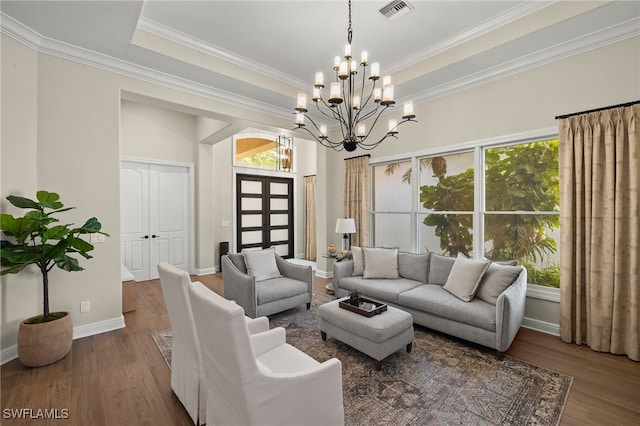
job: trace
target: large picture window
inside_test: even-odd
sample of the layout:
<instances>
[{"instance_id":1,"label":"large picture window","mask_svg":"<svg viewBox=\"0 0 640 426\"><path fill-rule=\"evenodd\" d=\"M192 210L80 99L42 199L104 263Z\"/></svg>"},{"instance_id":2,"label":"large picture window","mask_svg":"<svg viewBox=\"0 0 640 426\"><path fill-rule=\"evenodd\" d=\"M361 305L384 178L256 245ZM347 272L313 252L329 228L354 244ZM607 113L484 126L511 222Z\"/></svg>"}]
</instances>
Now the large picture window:
<instances>
[{"instance_id":1,"label":"large picture window","mask_svg":"<svg viewBox=\"0 0 640 426\"><path fill-rule=\"evenodd\" d=\"M375 225L374 244L378 246L395 246L404 250L435 253L452 256L462 253L469 257L485 257L496 261L515 260L527 267L529 283L550 287L559 287L559 258L558 253L559 225L558 139L521 141L508 144L479 146L454 153L441 153L373 166L373 197L375 201L372 215ZM417 204L412 207L414 198Z\"/></svg>"}]
</instances>

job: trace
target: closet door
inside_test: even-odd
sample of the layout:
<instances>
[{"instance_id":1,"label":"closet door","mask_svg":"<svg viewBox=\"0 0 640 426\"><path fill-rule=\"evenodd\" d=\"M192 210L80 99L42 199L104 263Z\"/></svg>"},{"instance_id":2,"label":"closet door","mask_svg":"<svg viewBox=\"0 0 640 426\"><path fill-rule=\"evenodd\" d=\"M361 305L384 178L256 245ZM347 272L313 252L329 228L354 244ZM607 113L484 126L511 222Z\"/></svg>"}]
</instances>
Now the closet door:
<instances>
[{"instance_id":1,"label":"closet door","mask_svg":"<svg viewBox=\"0 0 640 426\"><path fill-rule=\"evenodd\" d=\"M133 162L123 162L121 169L121 243L122 261L138 281L158 278L157 263L167 262L189 272L189 204L191 187L189 169L185 166L162 165Z\"/></svg>"},{"instance_id":2,"label":"closet door","mask_svg":"<svg viewBox=\"0 0 640 426\"><path fill-rule=\"evenodd\" d=\"M237 203L237 241L238 251L245 249L274 247L277 253L284 257L294 257L293 188L293 179L275 177L237 174L236 179Z\"/></svg>"}]
</instances>

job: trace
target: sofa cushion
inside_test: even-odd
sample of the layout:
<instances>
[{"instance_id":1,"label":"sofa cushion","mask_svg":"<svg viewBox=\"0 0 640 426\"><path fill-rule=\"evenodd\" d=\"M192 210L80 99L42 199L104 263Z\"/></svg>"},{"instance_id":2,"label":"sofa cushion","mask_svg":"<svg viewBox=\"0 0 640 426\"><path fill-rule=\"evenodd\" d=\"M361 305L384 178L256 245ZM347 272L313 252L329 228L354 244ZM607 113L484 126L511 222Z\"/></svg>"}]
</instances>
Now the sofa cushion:
<instances>
[{"instance_id":1,"label":"sofa cushion","mask_svg":"<svg viewBox=\"0 0 640 426\"><path fill-rule=\"evenodd\" d=\"M446 282L443 288L455 296L466 302L471 301L475 294L482 278L491 262L486 260L478 261L470 259L460 253L457 256Z\"/></svg>"},{"instance_id":2,"label":"sofa cushion","mask_svg":"<svg viewBox=\"0 0 640 426\"><path fill-rule=\"evenodd\" d=\"M274 248L267 249L256 251L242 251L246 265L248 274L255 277L256 281L260 281L280 277L282 276L277 266Z\"/></svg>"},{"instance_id":3,"label":"sofa cushion","mask_svg":"<svg viewBox=\"0 0 640 426\"><path fill-rule=\"evenodd\" d=\"M438 255L431 252L430 259L428 284L444 285L446 282L452 267L455 261L455 258L444 256Z\"/></svg>"},{"instance_id":4,"label":"sofa cushion","mask_svg":"<svg viewBox=\"0 0 640 426\"><path fill-rule=\"evenodd\" d=\"M364 263L364 269L363 278L368 279L399 279L398 268L398 248L362 248Z\"/></svg>"},{"instance_id":5,"label":"sofa cushion","mask_svg":"<svg viewBox=\"0 0 640 426\"><path fill-rule=\"evenodd\" d=\"M228 253L227 256L238 270L246 274L247 270L243 254L241 253Z\"/></svg>"},{"instance_id":6,"label":"sofa cushion","mask_svg":"<svg viewBox=\"0 0 640 426\"><path fill-rule=\"evenodd\" d=\"M475 297L495 305L500 294L506 290L517 278L522 271L522 267L516 266L510 266L492 262L490 265L481 281L477 291Z\"/></svg>"},{"instance_id":7,"label":"sofa cushion","mask_svg":"<svg viewBox=\"0 0 640 426\"><path fill-rule=\"evenodd\" d=\"M257 304L259 305L280 300L299 295L308 293L308 287L307 283L286 277L278 277L280 278L267 279L269 280L256 281L256 290Z\"/></svg>"},{"instance_id":8,"label":"sofa cushion","mask_svg":"<svg viewBox=\"0 0 640 426\"><path fill-rule=\"evenodd\" d=\"M428 285L421 285L413 289L399 294L398 301L398 305L408 308L426 312L441 317L482 328L491 331L496 331L496 310L495 306L477 298L469 302L465 302L455 297L446 291L442 286L438 285L426 284Z\"/></svg>"},{"instance_id":9,"label":"sofa cushion","mask_svg":"<svg viewBox=\"0 0 640 426\"><path fill-rule=\"evenodd\" d=\"M401 277L421 282L426 284L428 283L429 253L420 254L404 252L398 252L398 272Z\"/></svg>"},{"instance_id":10,"label":"sofa cushion","mask_svg":"<svg viewBox=\"0 0 640 426\"><path fill-rule=\"evenodd\" d=\"M397 303L399 294L422 285L420 282L401 278L396 280L380 279L364 279L361 277L347 277L340 280L340 287L351 292L356 291L363 296L386 302Z\"/></svg>"},{"instance_id":11,"label":"sofa cushion","mask_svg":"<svg viewBox=\"0 0 640 426\"><path fill-rule=\"evenodd\" d=\"M362 276L364 272L364 260L362 251L362 247L352 246L351 251L353 263L353 271L352 276Z\"/></svg>"}]
</instances>

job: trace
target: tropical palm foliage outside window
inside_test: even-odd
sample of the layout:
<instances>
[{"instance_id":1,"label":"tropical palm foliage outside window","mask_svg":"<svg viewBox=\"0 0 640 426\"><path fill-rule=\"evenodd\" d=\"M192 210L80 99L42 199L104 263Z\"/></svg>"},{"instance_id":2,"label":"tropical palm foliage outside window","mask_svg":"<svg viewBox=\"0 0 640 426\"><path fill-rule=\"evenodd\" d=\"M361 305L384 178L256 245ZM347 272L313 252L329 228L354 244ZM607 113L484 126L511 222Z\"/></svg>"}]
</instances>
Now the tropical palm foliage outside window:
<instances>
[{"instance_id":1,"label":"tropical palm foliage outside window","mask_svg":"<svg viewBox=\"0 0 640 426\"><path fill-rule=\"evenodd\" d=\"M553 139L498 147L478 148L473 151L419 158L417 171L400 167L398 162L373 167L385 170L387 179L394 179L396 192L400 185L412 185L412 173L419 173L419 182L413 187L418 191L419 207L415 213L418 223L416 243L420 250L455 256L459 252L473 258L474 250L482 249L484 257L494 260L517 260L528 268L530 283L553 287L559 287L558 245L559 228L558 139ZM480 157L484 179L480 186L476 188L476 174L474 168L476 156ZM482 231L482 243L474 243L474 235L478 237ZM474 230L474 218L481 224L480 229ZM393 191L394 186L386 183L387 190ZM374 189L374 196L379 188L384 187L378 184ZM374 222L378 215L374 210Z\"/></svg>"}]
</instances>

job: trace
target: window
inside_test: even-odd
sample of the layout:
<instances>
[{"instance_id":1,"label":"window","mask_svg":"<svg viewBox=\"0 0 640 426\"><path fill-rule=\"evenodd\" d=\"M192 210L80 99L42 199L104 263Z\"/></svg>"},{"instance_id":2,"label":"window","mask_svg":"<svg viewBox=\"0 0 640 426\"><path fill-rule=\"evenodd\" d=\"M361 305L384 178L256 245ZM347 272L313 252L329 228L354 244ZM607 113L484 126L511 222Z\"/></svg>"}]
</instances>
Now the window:
<instances>
[{"instance_id":1,"label":"window","mask_svg":"<svg viewBox=\"0 0 640 426\"><path fill-rule=\"evenodd\" d=\"M436 253L453 256L458 253L495 260L516 260L527 267L529 283L559 288L559 258L558 254L559 226L558 139L530 139L525 141L479 146L451 153L439 153L373 166L373 192L374 206L372 215L375 225L374 244L380 246L397 246L404 250ZM412 208L412 194L416 201L416 207ZM411 180L414 175L420 176L415 183Z\"/></svg>"},{"instance_id":2,"label":"window","mask_svg":"<svg viewBox=\"0 0 640 426\"><path fill-rule=\"evenodd\" d=\"M410 161L402 161L373 167L372 180L373 193L372 200L373 211L372 216L373 238L375 246L384 247L396 247L404 251L411 251L412 245L412 188L410 183L412 167Z\"/></svg>"},{"instance_id":3,"label":"window","mask_svg":"<svg viewBox=\"0 0 640 426\"><path fill-rule=\"evenodd\" d=\"M484 256L493 260L504 260L515 259L526 266L529 276L529 283L559 288L559 259L558 254L559 224L558 139L500 147L484 149L485 181L485 208L483 212L484 234Z\"/></svg>"},{"instance_id":4,"label":"window","mask_svg":"<svg viewBox=\"0 0 640 426\"><path fill-rule=\"evenodd\" d=\"M272 170L285 171L291 171L293 163L293 147L292 138L284 137L270 138L266 136L258 135L249 134L245 135L239 135L234 137L234 164L237 166L246 166Z\"/></svg>"},{"instance_id":5,"label":"window","mask_svg":"<svg viewBox=\"0 0 640 426\"><path fill-rule=\"evenodd\" d=\"M469 257L473 257L473 224L474 202L474 155L472 151L447 155L424 157L418 160L420 176L419 194L420 250L424 252L434 252L454 256L461 252Z\"/></svg>"}]
</instances>

